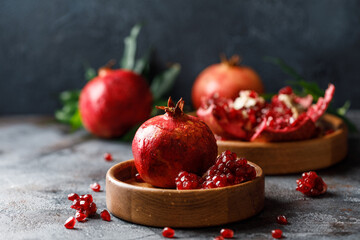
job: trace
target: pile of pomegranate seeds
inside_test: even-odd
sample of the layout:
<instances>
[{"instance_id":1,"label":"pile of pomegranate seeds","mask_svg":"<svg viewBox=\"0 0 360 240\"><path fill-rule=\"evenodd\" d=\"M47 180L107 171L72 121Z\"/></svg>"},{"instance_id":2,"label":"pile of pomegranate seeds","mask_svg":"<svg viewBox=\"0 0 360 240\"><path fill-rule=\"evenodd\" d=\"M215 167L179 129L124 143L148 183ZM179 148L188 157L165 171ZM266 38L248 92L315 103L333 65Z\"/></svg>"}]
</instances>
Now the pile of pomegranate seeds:
<instances>
[{"instance_id":1,"label":"pile of pomegranate seeds","mask_svg":"<svg viewBox=\"0 0 360 240\"><path fill-rule=\"evenodd\" d=\"M103 210L100 214L100 216L102 219L102 220L106 221L110 221L111 219L111 217L108 211L107 210Z\"/></svg>"},{"instance_id":2,"label":"pile of pomegranate seeds","mask_svg":"<svg viewBox=\"0 0 360 240\"><path fill-rule=\"evenodd\" d=\"M274 229L276 230L272 230L272 237L276 239L278 239L282 238L282 232L283 234L282 230L278 229Z\"/></svg>"},{"instance_id":3,"label":"pile of pomegranate seeds","mask_svg":"<svg viewBox=\"0 0 360 240\"><path fill-rule=\"evenodd\" d=\"M166 238L173 238L175 234L175 232L172 228L168 227L165 227L162 232L162 235Z\"/></svg>"},{"instance_id":4,"label":"pile of pomegranate seeds","mask_svg":"<svg viewBox=\"0 0 360 240\"><path fill-rule=\"evenodd\" d=\"M233 238L234 234L234 231L230 229L221 229L221 230L220 232L222 237L225 238Z\"/></svg>"},{"instance_id":5,"label":"pile of pomegranate seeds","mask_svg":"<svg viewBox=\"0 0 360 240\"><path fill-rule=\"evenodd\" d=\"M311 172L306 172L302 174L302 178L301 178L296 181L297 182L297 186L296 190L302 192L304 195L309 196L317 196L325 193L327 189L327 186L320 176L319 176L313 171L309 171Z\"/></svg>"},{"instance_id":6,"label":"pile of pomegranate seeds","mask_svg":"<svg viewBox=\"0 0 360 240\"><path fill-rule=\"evenodd\" d=\"M107 161L112 161L113 159L111 154L109 153L105 153L104 155L104 159Z\"/></svg>"},{"instance_id":7,"label":"pile of pomegranate seeds","mask_svg":"<svg viewBox=\"0 0 360 240\"><path fill-rule=\"evenodd\" d=\"M287 220L286 216L282 215L278 215L276 221L277 219L277 223L284 225L287 225L288 224L288 220Z\"/></svg>"},{"instance_id":8,"label":"pile of pomegranate seeds","mask_svg":"<svg viewBox=\"0 0 360 240\"><path fill-rule=\"evenodd\" d=\"M87 194L79 196L75 193L73 193L68 195L68 199L73 202L73 203L70 208L77 210L76 211L75 217L77 221L81 222L85 221L87 217L95 214L97 210L97 205L93 202L93 198L91 194Z\"/></svg>"},{"instance_id":9,"label":"pile of pomegranate seeds","mask_svg":"<svg viewBox=\"0 0 360 240\"><path fill-rule=\"evenodd\" d=\"M203 179L195 174L184 171L180 172L175 180L176 184L178 190L197 189L206 189L223 187L237 184L254 179L256 176L256 172L254 167L248 164L247 160L244 158L238 158L237 155L229 150L227 150L217 157L216 163L210 167Z\"/></svg>"},{"instance_id":10,"label":"pile of pomegranate seeds","mask_svg":"<svg viewBox=\"0 0 360 240\"><path fill-rule=\"evenodd\" d=\"M90 185L90 188L95 192L99 192L101 188L101 187L98 183L94 183Z\"/></svg>"}]
</instances>

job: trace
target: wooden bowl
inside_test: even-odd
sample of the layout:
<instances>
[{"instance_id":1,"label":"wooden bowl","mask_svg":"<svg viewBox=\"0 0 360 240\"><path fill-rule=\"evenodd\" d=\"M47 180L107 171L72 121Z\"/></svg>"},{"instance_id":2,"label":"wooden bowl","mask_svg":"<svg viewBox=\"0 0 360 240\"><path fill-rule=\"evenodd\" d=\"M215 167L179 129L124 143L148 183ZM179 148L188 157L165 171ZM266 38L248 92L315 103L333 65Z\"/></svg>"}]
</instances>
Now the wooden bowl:
<instances>
[{"instance_id":1,"label":"wooden bowl","mask_svg":"<svg viewBox=\"0 0 360 240\"><path fill-rule=\"evenodd\" d=\"M186 190L166 189L156 188L146 183L139 183L135 181L134 176L137 172L132 159L115 165L108 170L106 178L106 204L111 213L116 216L127 221L143 225L159 227L202 227L220 225L245 219L250 217L261 211L264 205L264 175L262 169L255 164L249 162L256 170L257 176L254 180L236 185L222 188L199 190Z\"/></svg>"},{"instance_id":2,"label":"wooden bowl","mask_svg":"<svg viewBox=\"0 0 360 240\"><path fill-rule=\"evenodd\" d=\"M342 119L330 114L324 115L322 120L324 124L330 124L335 131L333 133L313 139L301 141L274 143L246 142L238 141L217 141L218 151L220 153L226 150L230 150L237 153L239 157L240 155L259 165L263 170L266 175L271 175L295 173L325 168L335 164L344 159L347 153L347 129Z\"/></svg>"}]
</instances>

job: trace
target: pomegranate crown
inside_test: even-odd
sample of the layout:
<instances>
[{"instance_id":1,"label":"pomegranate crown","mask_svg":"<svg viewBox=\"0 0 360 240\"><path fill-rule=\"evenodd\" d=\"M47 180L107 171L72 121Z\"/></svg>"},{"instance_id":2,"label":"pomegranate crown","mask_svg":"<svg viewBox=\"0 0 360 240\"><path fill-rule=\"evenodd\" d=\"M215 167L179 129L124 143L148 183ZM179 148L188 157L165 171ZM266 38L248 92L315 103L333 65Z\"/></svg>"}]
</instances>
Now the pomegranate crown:
<instances>
[{"instance_id":1,"label":"pomegranate crown","mask_svg":"<svg viewBox=\"0 0 360 240\"><path fill-rule=\"evenodd\" d=\"M168 106L156 106L157 109L159 109L163 110L170 115L175 116L181 116L183 113L184 101L181 97L177 104L175 105L171 97L169 97L168 102Z\"/></svg>"},{"instance_id":2,"label":"pomegranate crown","mask_svg":"<svg viewBox=\"0 0 360 240\"><path fill-rule=\"evenodd\" d=\"M240 56L238 55L233 55L229 60L224 53L220 55L221 62L226 64L230 66L240 66L241 60L242 60Z\"/></svg>"}]
</instances>

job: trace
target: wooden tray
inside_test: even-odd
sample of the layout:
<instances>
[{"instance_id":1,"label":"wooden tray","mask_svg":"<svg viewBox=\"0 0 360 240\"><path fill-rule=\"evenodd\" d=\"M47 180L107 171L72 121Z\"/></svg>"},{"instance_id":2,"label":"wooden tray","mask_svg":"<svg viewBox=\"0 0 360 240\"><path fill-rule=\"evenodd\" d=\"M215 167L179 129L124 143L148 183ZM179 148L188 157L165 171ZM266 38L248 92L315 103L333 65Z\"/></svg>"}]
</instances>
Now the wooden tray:
<instances>
[{"instance_id":1,"label":"wooden tray","mask_svg":"<svg viewBox=\"0 0 360 240\"><path fill-rule=\"evenodd\" d=\"M236 153L261 166L265 174L271 175L295 173L325 168L335 164L344 159L347 153L347 129L342 119L330 114L323 115L324 124L330 124L335 131L333 133L313 139L302 141L287 142L279 143L264 143L233 141L217 141L218 151L220 153L228 149Z\"/></svg>"},{"instance_id":2,"label":"wooden tray","mask_svg":"<svg viewBox=\"0 0 360 240\"><path fill-rule=\"evenodd\" d=\"M256 214L261 211L264 205L264 174L260 167L255 164L248 162L256 168L257 176L254 180L236 185L222 188L202 190L181 190L156 188L146 183L139 183L134 180L134 176L137 172L132 159L115 165L108 170L106 178L106 201L107 207L112 214L127 221L148 226L163 227L202 227L219 225L246 219Z\"/></svg>"}]
</instances>

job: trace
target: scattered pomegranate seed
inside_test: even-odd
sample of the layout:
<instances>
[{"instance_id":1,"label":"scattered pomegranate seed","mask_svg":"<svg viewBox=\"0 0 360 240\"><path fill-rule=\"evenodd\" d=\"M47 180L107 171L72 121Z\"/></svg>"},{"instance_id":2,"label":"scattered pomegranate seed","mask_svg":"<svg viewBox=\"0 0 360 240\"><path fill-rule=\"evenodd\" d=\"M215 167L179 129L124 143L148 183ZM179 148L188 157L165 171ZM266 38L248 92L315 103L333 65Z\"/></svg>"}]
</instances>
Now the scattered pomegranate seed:
<instances>
[{"instance_id":1,"label":"scattered pomegranate seed","mask_svg":"<svg viewBox=\"0 0 360 240\"><path fill-rule=\"evenodd\" d=\"M101 218L105 221L110 221L111 219L111 217L108 211L107 210L103 210L100 214Z\"/></svg>"},{"instance_id":2,"label":"scattered pomegranate seed","mask_svg":"<svg viewBox=\"0 0 360 240\"><path fill-rule=\"evenodd\" d=\"M222 237L227 238L233 238L234 234L234 231L230 229L221 229L221 230L220 232Z\"/></svg>"},{"instance_id":3,"label":"scattered pomegranate seed","mask_svg":"<svg viewBox=\"0 0 360 240\"><path fill-rule=\"evenodd\" d=\"M66 221L64 225L67 229L73 229L75 225L76 222L75 217L69 217Z\"/></svg>"},{"instance_id":4,"label":"scattered pomegranate seed","mask_svg":"<svg viewBox=\"0 0 360 240\"><path fill-rule=\"evenodd\" d=\"M175 231L173 229L169 227L165 227L162 232L162 235L167 238L173 238L175 234Z\"/></svg>"},{"instance_id":5,"label":"scattered pomegranate seed","mask_svg":"<svg viewBox=\"0 0 360 240\"><path fill-rule=\"evenodd\" d=\"M213 239L215 240L224 240L224 237L222 236L218 236Z\"/></svg>"},{"instance_id":6,"label":"scattered pomegranate seed","mask_svg":"<svg viewBox=\"0 0 360 240\"><path fill-rule=\"evenodd\" d=\"M302 192L304 195L309 196L317 196L325 193L327 189L327 186L320 176L319 176L313 171L309 171L311 172L306 172L302 174L302 178L301 178L296 181L297 182L297 186L296 190Z\"/></svg>"},{"instance_id":7,"label":"scattered pomegranate seed","mask_svg":"<svg viewBox=\"0 0 360 240\"><path fill-rule=\"evenodd\" d=\"M83 195L79 198L83 200L84 200L89 203L92 203L93 202L93 198L91 194L86 194L84 195Z\"/></svg>"},{"instance_id":8,"label":"scattered pomegranate seed","mask_svg":"<svg viewBox=\"0 0 360 240\"><path fill-rule=\"evenodd\" d=\"M144 181L141 177L139 173L137 173L136 172L135 177L136 182L144 182Z\"/></svg>"},{"instance_id":9,"label":"scattered pomegranate seed","mask_svg":"<svg viewBox=\"0 0 360 240\"><path fill-rule=\"evenodd\" d=\"M107 161L112 161L113 159L111 154L109 153L105 153L104 155L104 159Z\"/></svg>"},{"instance_id":10,"label":"scattered pomegranate seed","mask_svg":"<svg viewBox=\"0 0 360 240\"><path fill-rule=\"evenodd\" d=\"M96 213L97 209L97 207L95 203L93 202L92 202L89 207L88 212L89 210L89 216L94 215Z\"/></svg>"},{"instance_id":11,"label":"scattered pomegranate seed","mask_svg":"<svg viewBox=\"0 0 360 240\"><path fill-rule=\"evenodd\" d=\"M79 198L78 194L74 193L72 193L68 195L68 200L73 201L74 201L74 200Z\"/></svg>"},{"instance_id":12,"label":"scattered pomegranate seed","mask_svg":"<svg viewBox=\"0 0 360 240\"><path fill-rule=\"evenodd\" d=\"M79 222L84 222L87 216L83 212L79 211L77 211L75 215L76 220Z\"/></svg>"},{"instance_id":13,"label":"scattered pomegranate seed","mask_svg":"<svg viewBox=\"0 0 360 240\"><path fill-rule=\"evenodd\" d=\"M98 183L94 183L90 185L90 187L93 191L98 192L100 191L101 187Z\"/></svg>"},{"instance_id":14,"label":"scattered pomegranate seed","mask_svg":"<svg viewBox=\"0 0 360 240\"><path fill-rule=\"evenodd\" d=\"M278 239L282 238L282 232L283 234L282 230L278 229L274 229L276 230L272 230L272 237L276 239Z\"/></svg>"},{"instance_id":15,"label":"scattered pomegranate seed","mask_svg":"<svg viewBox=\"0 0 360 240\"><path fill-rule=\"evenodd\" d=\"M287 225L288 223L286 216L282 215L278 215L280 216L277 216L277 223L284 225Z\"/></svg>"}]
</instances>

